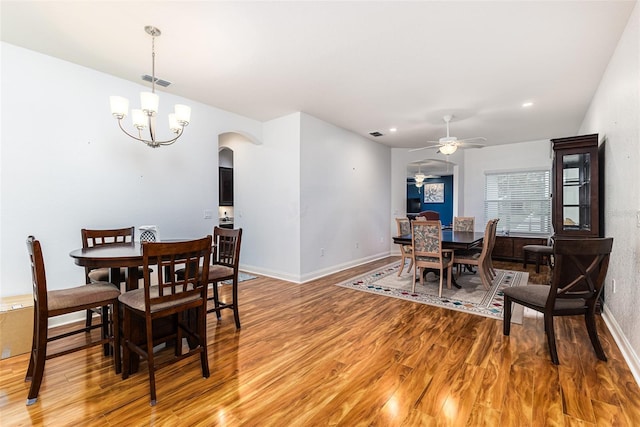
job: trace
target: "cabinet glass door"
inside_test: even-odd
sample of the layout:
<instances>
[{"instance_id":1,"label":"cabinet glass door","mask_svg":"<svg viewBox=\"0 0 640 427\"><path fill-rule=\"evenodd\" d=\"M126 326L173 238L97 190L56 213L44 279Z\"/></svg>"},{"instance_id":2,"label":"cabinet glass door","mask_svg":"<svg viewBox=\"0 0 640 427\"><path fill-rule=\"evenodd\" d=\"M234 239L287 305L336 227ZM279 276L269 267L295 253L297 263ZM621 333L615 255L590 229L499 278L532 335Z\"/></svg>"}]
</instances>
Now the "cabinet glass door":
<instances>
[{"instance_id":1,"label":"cabinet glass door","mask_svg":"<svg viewBox=\"0 0 640 427\"><path fill-rule=\"evenodd\" d=\"M590 153L580 153L578 154L570 154L562 156L562 166L563 188L562 201L563 223L563 230L568 231L591 231L591 210Z\"/></svg>"}]
</instances>

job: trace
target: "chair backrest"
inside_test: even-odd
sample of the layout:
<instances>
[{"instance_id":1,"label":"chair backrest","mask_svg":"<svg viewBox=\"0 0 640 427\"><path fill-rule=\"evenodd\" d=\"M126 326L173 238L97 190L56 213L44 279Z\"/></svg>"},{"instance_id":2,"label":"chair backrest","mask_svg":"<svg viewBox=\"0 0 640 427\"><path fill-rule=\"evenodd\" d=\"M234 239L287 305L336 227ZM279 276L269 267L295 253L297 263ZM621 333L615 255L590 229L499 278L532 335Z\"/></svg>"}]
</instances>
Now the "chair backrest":
<instances>
[{"instance_id":1,"label":"chair backrest","mask_svg":"<svg viewBox=\"0 0 640 427\"><path fill-rule=\"evenodd\" d=\"M499 220L499 218L495 218L489 221L492 221L492 228L490 232L490 239L489 254L491 254L495 245L496 240L497 228Z\"/></svg>"},{"instance_id":2,"label":"chair backrest","mask_svg":"<svg viewBox=\"0 0 640 427\"><path fill-rule=\"evenodd\" d=\"M83 248L87 248L110 244L116 244L133 243L135 229L132 225L132 227L117 229L82 229L81 232Z\"/></svg>"},{"instance_id":3,"label":"chair backrest","mask_svg":"<svg viewBox=\"0 0 640 427\"><path fill-rule=\"evenodd\" d=\"M555 305L555 299L584 299L586 307L593 308L602 290L608 267L613 242L613 238L588 238L586 239L556 239L554 245L554 253L555 263L551 285L551 291L546 305L546 309L552 309Z\"/></svg>"},{"instance_id":4,"label":"chair backrest","mask_svg":"<svg viewBox=\"0 0 640 427\"><path fill-rule=\"evenodd\" d=\"M164 303L174 305L181 301L189 303L201 298L206 300L207 282L211 255L212 237L210 235L201 239L179 242L146 242L142 243L145 309L149 315L152 305L157 306ZM157 282L157 291L151 292L152 283L151 275L154 271ZM175 271L181 268L185 268L185 274L176 276ZM158 267L152 269L153 265Z\"/></svg>"},{"instance_id":5,"label":"chair backrest","mask_svg":"<svg viewBox=\"0 0 640 427\"><path fill-rule=\"evenodd\" d=\"M417 216L419 217L423 217L427 220L440 220L440 216L439 212L428 210L430 211L424 211L420 212Z\"/></svg>"},{"instance_id":6,"label":"chair backrest","mask_svg":"<svg viewBox=\"0 0 640 427\"><path fill-rule=\"evenodd\" d=\"M236 275L239 267L239 261L242 233L242 229L228 229L217 227L214 227L214 249L213 264L223 265L233 268Z\"/></svg>"},{"instance_id":7,"label":"chair backrest","mask_svg":"<svg viewBox=\"0 0 640 427\"><path fill-rule=\"evenodd\" d=\"M410 220L407 218L396 218L397 228L397 234L398 236L409 235L411 232L411 227Z\"/></svg>"},{"instance_id":8,"label":"chair backrest","mask_svg":"<svg viewBox=\"0 0 640 427\"><path fill-rule=\"evenodd\" d=\"M453 220L453 231L460 231L473 232L475 229L475 217L464 217L456 216Z\"/></svg>"},{"instance_id":9,"label":"chair backrest","mask_svg":"<svg viewBox=\"0 0 640 427\"><path fill-rule=\"evenodd\" d=\"M39 313L47 313L48 308L47 289L46 276L43 256L40 242L33 236L29 236L27 239L27 246L31 267L34 304L34 309Z\"/></svg>"},{"instance_id":10,"label":"chair backrest","mask_svg":"<svg viewBox=\"0 0 640 427\"><path fill-rule=\"evenodd\" d=\"M416 221L412 222L412 248L415 256L421 256L441 258L442 256L442 230L440 221L428 221Z\"/></svg>"},{"instance_id":11,"label":"chair backrest","mask_svg":"<svg viewBox=\"0 0 640 427\"><path fill-rule=\"evenodd\" d=\"M493 243L492 234L495 236L497 225L497 219L492 219L487 222L485 229L482 249L478 261L479 263L483 263L486 258L490 257L491 252Z\"/></svg>"}]
</instances>

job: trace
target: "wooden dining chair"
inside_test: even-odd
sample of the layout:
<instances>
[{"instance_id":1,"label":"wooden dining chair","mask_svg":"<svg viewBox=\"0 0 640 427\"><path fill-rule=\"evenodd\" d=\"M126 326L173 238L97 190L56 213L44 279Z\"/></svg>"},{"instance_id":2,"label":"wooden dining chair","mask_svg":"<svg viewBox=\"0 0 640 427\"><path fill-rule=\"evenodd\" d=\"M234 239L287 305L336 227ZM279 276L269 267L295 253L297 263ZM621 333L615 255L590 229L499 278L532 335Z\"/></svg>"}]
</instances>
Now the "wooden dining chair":
<instances>
[{"instance_id":1,"label":"wooden dining chair","mask_svg":"<svg viewBox=\"0 0 640 427\"><path fill-rule=\"evenodd\" d=\"M143 288L129 291L120 295L119 300L123 309L123 379L128 378L131 368L131 352L147 361L150 387L150 402L153 407L156 403L156 392L155 373L160 368L190 356L200 355L202 376L207 379L210 375L208 366L206 325L207 281L211 252L212 237L210 235L202 239L180 242L146 242L142 244L143 260ZM174 358L155 358L154 345L170 342L174 343ZM160 319L166 319L171 325L167 334L154 329ZM180 280L175 273L176 268L185 265L185 273ZM183 354L183 337L189 339L189 350ZM159 266L152 280L152 271L150 266Z\"/></svg>"},{"instance_id":2,"label":"wooden dining chair","mask_svg":"<svg viewBox=\"0 0 640 427\"><path fill-rule=\"evenodd\" d=\"M238 283L239 265L242 234L242 229L227 229L214 226L212 263L209 267L208 279L208 283L212 285L212 295L207 299L213 302L213 307L206 312L210 313L215 312L218 320L221 320L221 310L225 309L229 309L233 311L235 324L237 329L241 328L238 303ZM218 283L231 281L231 296L226 295L223 301L218 288ZM184 275L184 269L175 271L179 278Z\"/></svg>"},{"instance_id":3,"label":"wooden dining chair","mask_svg":"<svg viewBox=\"0 0 640 427\"><path fill-rule=\"evenodd\" d=\"M457 216L453 218L453 231L458 231L471 232L475 231L475 217L465 217Z\"/></svg>"},{"instance_id":4,"label":"wooden dining chair","mask_svg":"<svg viewBox=\"0 0 640 427\"><path fill-rule=\"evenodd\" d=\"M488 221L485 227L485 231L483 241L482 248L479 252L474 250L464 251L456 251L454 254L454 264L461 266L476 266L481 279L482 284L485 290L488 290L492 284L492 277L490 260L492 243L492 234L495 234L497 226L496 226L498 219L493 219ZM457 273L460 275L461 271Z\"/></svg>"},{"instance_id":5,"label":"wooden dining chair","mask_svg":"<svg viewBox=\"0 0 640 427\"><path fill-rule=\"evenodd\" d=\"M447 288L451 289L453 258L453 251L449 249L442 249L442 227L440 221L412 221L412 251L414 270L414 274L412 288L412 292L415 292L415 284L418 272L420 268L420 284L423 285L423 279L422 268L438 269L440 274L439 289L439 297L442 296L443 279L445 271L447 275Z\"/></svg>"},{"instance_id":6,"label":"wooden dining chair","mask_svg":"<svg viewBox=\"0 0 640 427\"><path fill-rule=\"evenodd\" d=\"M604 284L613 243L613 238L598 238L566 239L555 240L553 249L554 267L550 285L534 285L504 288L505 302L503 324L503 334L508 336L510 332L512 303L516 303L542 313L544 317L544 327L551 359L554 364L559 364L555 340L554 316L564 316L583 315L590 340L598 358L603 361L607 359L598 337L595 317L596 305Z\"/></svg>"},{"instance_id":7,"label":"wooden dining chair","mask_svg":"<svg viewBox=\"0 0 640 427\"><path fill-rule=\"evenodd\" d=\"M111 352L114 356L115 372L119 374L121 369L120 356L119 313L118 304L119 290L115 285L105 282L96 282L71 288L48 290L45 271L44 259L40 242L30 235L27 240L27 245L31 266L34 303L34 317L32 347L25 380L31 382L27 399L27 405L31 405L36 402L42 382L46 360L64 355L98 345L112 345L115 350ZM83 339L79 341L70 340L68 344L74 346L49 354L47 347L49 342L71 337L87 330L87 326L49 337L48 320L54 317L77 312L82 312L93 307L102 307L106 310L101 324L90 326L90 329L100 328L102 331L100 339L94 340ZM56 393L63 393L63 390L51 390Z\"/></svg>"},{"instance_id":8,"label":"wooden dining chair","mask_svg":"<svg viewBox=\"0 0 640 427\"><path fill-rule=\"evenodd\" d=\"M85 249L103 245L122 244L133 244L135 228L131 227L116 229L81 229L82 247ZM85 280L87 284L98 282L110 282L110 273L108 268L103 268L91 269L85 266ZM86 318L86 326L90 327L92 322L93 313L102 313L99 308L87 309ZM120 268L120 283L115 283L115 286L125 282L126 268Z\"/></svg>"},{"instance_id":9,"label":"wooden dining chair","mask_svg":"<svg viewBox=\"0 0 640 427\"><path fill-rule=\"evenodd\" d=\"M409 272L413 266L413 258L411 254L412 248L410 245L406 245L400 244L401 256L400 268L398 274L400 276L404 268L407 259L411 260L408 269ZM399 236L407 235L411 234L411 224L409 218L396 218L397 232Z\"/></svg>"}]
</instances>

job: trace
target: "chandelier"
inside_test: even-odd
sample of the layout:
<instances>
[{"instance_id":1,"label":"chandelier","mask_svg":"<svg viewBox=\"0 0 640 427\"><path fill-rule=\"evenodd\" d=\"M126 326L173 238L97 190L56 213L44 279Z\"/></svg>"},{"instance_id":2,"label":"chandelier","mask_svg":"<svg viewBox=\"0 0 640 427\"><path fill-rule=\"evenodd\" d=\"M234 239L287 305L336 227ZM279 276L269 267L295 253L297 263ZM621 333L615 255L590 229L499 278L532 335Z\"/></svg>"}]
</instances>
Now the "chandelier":
<instances>
[{"instance_id":1,"label":"chandelier","mask_svg":"<svg viewBox=\"0 0 640 427\"><path fill-rule=\"evenodd\" d=\"M157 148L162 145L169 145L174 143L183 133L184 127L188 125L190 120L191 108L188 106L180 104L175 105L175 112L169 115L169 129L176 135L173 139L163 140L157 140L155 127L156 115L158 110L159 98L155 93L155 85L156 81L155 72L155 38L160 36L161 32L158 28L151 26L145 26L145 31L152 36L152 74L151 78L152 88L152 92L141 92L141 109L132 109L131 114L133 125L138 131L138 137L126 131L123 127L122 119L128 115L129 99L119 96L110 96L111 113L118 120L118 124L121 130L130 137L146 144L151 147ZM146 140L143 136L143 131L148 128L149 136Z\"/></svg>"}]
</instances>

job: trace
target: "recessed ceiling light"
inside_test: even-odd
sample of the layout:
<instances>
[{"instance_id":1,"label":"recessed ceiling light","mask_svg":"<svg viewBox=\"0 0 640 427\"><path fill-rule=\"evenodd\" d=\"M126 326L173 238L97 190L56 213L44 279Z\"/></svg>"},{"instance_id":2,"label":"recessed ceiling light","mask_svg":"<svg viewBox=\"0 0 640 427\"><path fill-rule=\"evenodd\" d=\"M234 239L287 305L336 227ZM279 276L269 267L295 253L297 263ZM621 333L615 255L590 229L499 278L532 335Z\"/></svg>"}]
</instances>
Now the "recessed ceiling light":
<instances>
[{"instance_id":1,"label":"recessed ceiling light","mask_svg":"<svg viewBox=\"0 0 640 427\"><path fill-rule=\"evenodd\" d=\"M393 127L388 130L391 132L396 132L397 130L397 128Z\"/></svg>"},{"instance_id":2,"label":"recessed ceiling light","mask_svg":"<svg viewBox=\"0 0 640 427\"><path fill-rule=\"evenodd\" d=\"M526 102L522 104L523 109L524 108L531 107L533 104L533 102Z\"/></svg>"}]
</instances>

